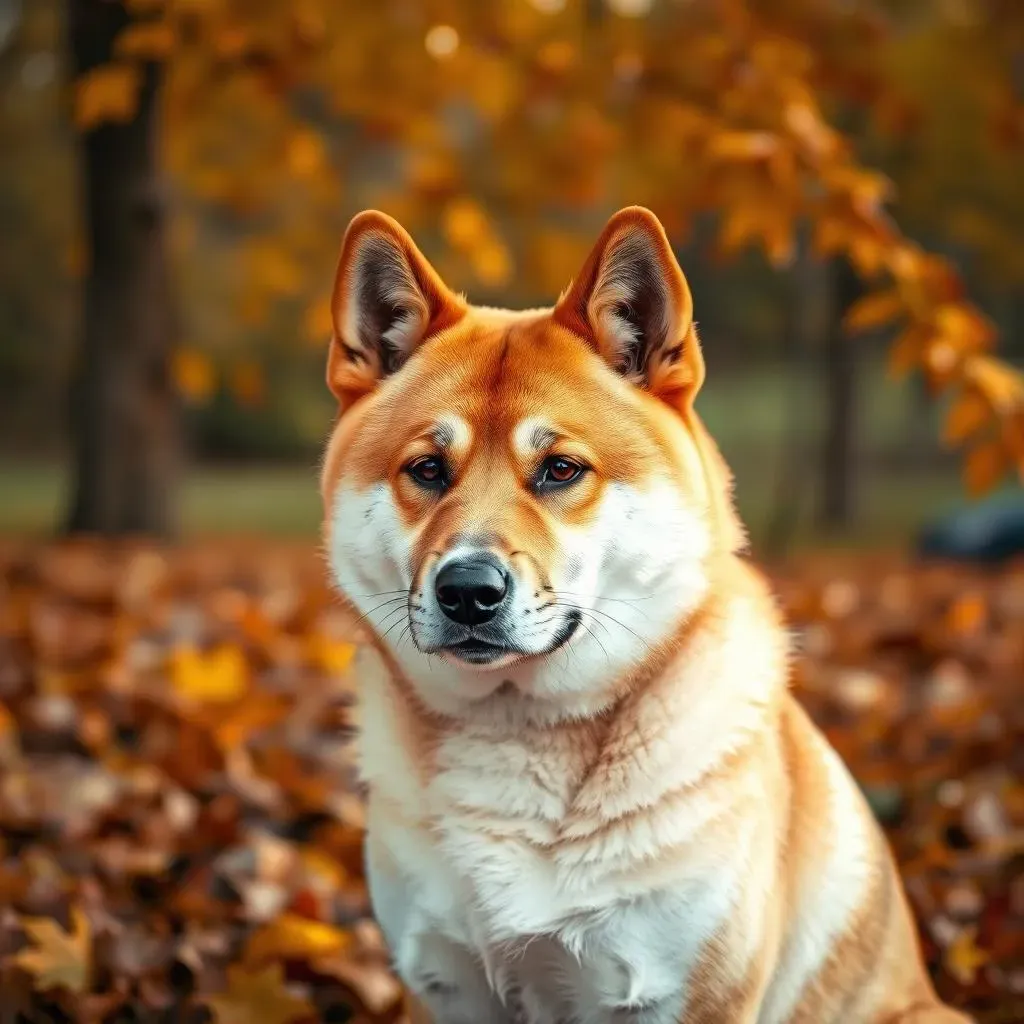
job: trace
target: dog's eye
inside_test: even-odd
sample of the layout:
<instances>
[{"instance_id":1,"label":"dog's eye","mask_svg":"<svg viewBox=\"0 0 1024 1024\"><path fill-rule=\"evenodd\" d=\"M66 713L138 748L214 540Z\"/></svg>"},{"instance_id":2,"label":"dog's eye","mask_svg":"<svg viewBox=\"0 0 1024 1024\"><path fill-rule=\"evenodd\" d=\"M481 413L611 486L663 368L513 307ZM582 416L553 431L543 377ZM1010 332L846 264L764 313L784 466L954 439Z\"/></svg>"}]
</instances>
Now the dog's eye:
<instances>
[{"instance_id":1,"label":"dog's eye","mask_svg":"<svg viewBox=\"0 0 1024 1024\"><path fill-rule=\"evenodd\" d=\"M448 473L444 462L437 456L426 456L415 459L407 465L406 471L413 480L421 487L432 490L442 490L448 486Z\"/></svg>"},{"instance_id":2,"label":"dog's eye","mask_svg":"<svg viewBox=\"0 0 1024 1024\"><path fill-rule=\"evenodd\" d=\"M542 462L535 479L535 483L538 489L548 489L567 485L578 479L585 471L587 467L580 463L566 457L558 456L551 456Z\"/></svg>"}]
</instances>

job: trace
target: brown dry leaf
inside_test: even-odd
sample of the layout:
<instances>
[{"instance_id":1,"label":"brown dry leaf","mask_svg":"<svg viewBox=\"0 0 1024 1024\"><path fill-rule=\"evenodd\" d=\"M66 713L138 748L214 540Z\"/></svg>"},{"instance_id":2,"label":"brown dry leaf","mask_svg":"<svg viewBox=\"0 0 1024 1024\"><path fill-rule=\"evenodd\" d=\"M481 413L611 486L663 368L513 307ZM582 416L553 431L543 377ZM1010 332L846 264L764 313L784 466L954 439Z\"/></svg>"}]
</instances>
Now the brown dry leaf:
<instances>
[{"instance_id":1,"label":"brown dry leaf","mask_svg":"<svg viewBox=\"0 0 1024 1024\"><path fill-rule=\"evenodd\" d=\"M66 931L53 919L41 917L23 917L19 923L36 948L23 949L15 956L14 962L33 977L35 986L39 991L61 988L79 995L89 990L91 971L91 929L82 908L73 907L71 911L71 932Z\"/></svg>"},{"instance_id":2,"label":"brown dry leaf","mask_svg":"<svg viewBox=\"0 0 1024 1024\"><path fill-rule=\"evenodd\" d=\"M288 1024L302 1018L315 1017L315 1010L310 1002L288 992L283 983L283 970L280 964L272 964L261 970L250 971L238 965L228 967L228 989L222 994L207 997L204 1001L212 1013L217 1024Z\"/></svg>"}]
</instances>

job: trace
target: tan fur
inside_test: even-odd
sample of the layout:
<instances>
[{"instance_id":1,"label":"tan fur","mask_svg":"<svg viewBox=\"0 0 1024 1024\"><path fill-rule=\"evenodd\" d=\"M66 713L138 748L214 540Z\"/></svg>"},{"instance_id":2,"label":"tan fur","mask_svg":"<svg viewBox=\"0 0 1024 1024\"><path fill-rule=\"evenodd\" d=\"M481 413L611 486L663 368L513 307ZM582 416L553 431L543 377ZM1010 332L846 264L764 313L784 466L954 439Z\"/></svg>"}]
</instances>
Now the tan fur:
<instances>
[{"instance_id":1,"label":"tan fur","mask_svg":"<svg viewBox=\"0 0 1024 1024\"><path fill-rule=\"evenodd\" d=\"M342 409L326 451L322 477L328 550L339 543L333 519L337 493L386 486L398 531L410 554L410 592L415 599L440 556L467 535L483 535L536 587L563 562L562 538L593 528L613 486L645 488L667 479L710 538L690 604L620 672L570 697L535 688L530 661L480 676L479 692L460 702L411 673L400 645L381 628L374 631L382 672L362 692L363 771L371 793L369 852L381 893L413 876L421 850L455 886L473 883L458 857L473 842L484 856L510 857L510 893L533 870L582 895L619 893L623 899L678 891L696 879L736 875L727 913L704 941L684 985L678 1022L794 1024L953 1024L967 1019L939 1004L923 965L914 926L890 852L866 804L811 721L788 692L786 632L765 580L739 554L744 535L732 505L729 470L692 406L704 373L688 289L657 220L635 207L612 219L581 274L553 310L516 314L467 306L444 287L402 229L379 214L362 215L345 240L336 291L336 330L328 376ZM423 293L420 335L409 335L415 357L388 376L373 351L353 356L348 286L365 233L391 238ZM577 486L543 501L522 488L529 461L511 442L518 424L545 415L560 425L559 453L583 457L594 471ZM641 330L663 332L625 379L614 374L630 329L600 289L630 268L617 246L650 259L660 291L636 315ZM465 425L470 441L449 451L458 486L441 500L417 489L402 472L410 459L431 450L431 425L446 415ZM519 971L499 1020L522 1021L511 1009L523 978L539 978L562 962L564 937L526 936L519 960L485 942L481 972ZM595 987L583 1003L603 1007L610 975L599 970L573 982ZM661 1021L654 1010L593 1015L593 1021ZM832 906L829 885L852 901L848 914ZM526 1001L540 1024L557 1021ZM359 606L356 593L342 580L342 597ZM848 869L854 891L833 881Z\"/></svg>"}]
</instances>

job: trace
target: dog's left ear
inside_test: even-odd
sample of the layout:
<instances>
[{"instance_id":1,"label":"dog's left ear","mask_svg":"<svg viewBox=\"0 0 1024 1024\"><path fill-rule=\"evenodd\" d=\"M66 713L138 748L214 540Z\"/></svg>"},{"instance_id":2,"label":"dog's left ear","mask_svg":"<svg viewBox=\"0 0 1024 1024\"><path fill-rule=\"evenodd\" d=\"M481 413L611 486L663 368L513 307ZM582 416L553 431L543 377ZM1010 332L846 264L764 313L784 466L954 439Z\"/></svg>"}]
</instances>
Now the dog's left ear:
<instances>
[{"instance_id":1,"label":"dog's left ear","mask_svg":"<svg viewBox=\"0 0 1024 1024\"><path fill-rule=\"evenodd\" d=\"M704 380L704 364L692 316L693 310L691 292L659 220L650 210L635 206L621 210L610 219L574 282L559 300L553 315L555 320L590 342L614 370L670 403L688 408Z\"/></svg>"}]
</instances>

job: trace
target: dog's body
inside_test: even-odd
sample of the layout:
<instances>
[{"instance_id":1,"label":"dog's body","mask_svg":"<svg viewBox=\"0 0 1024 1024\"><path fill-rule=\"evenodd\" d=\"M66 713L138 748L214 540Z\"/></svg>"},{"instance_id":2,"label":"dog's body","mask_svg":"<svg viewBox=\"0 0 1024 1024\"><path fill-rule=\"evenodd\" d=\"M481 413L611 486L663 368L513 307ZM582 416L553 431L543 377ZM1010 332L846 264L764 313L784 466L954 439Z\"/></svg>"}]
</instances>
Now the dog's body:
<instances>
[{"instance_id":1,"label":"dog's body","mask_svg":"<svg viewBox=\"0 0 1024 1024\"><path fill-rule=\"evenodd\" d=\"M613 218L573 287L552 311L517 313L471 308L444 287L403 230L378 213L357 217L345 238L335 293L335 336L327 377L342 406L323 470L327 546L340 591L373 625L382 671L361 690L361 765L369 790L368 869L372 899L401 976L440 1024L664 1024L731 1021L766 1024L949 1024L966 1019L939 1004L924 971L911 918L886 843L843 765L788 693L786 636L765 583L737 554L743 536L730 502L728 471L691 407L704 374L688 290L657 220L634 208Z\"/></svg>"}]
</instances>

